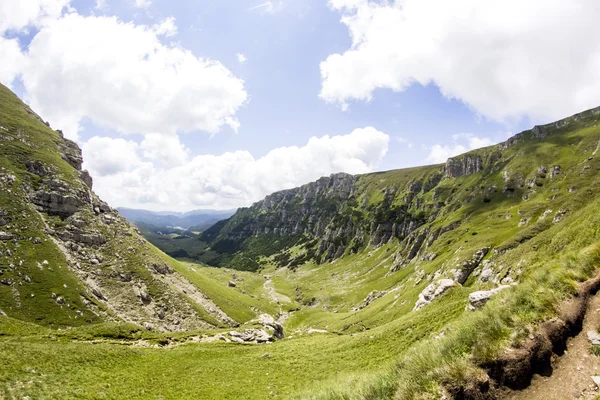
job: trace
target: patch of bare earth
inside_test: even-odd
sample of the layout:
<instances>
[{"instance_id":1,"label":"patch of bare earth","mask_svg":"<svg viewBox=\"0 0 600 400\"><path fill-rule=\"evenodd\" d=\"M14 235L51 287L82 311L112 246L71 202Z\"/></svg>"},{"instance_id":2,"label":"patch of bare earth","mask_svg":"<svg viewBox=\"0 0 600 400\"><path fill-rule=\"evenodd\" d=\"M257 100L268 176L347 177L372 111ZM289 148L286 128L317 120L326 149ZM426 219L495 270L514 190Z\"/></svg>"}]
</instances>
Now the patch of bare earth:
<instances>
[{"instance_id":1,"label":"patch of bare earth","mask_svg":"<svg viewBox=\"0 0 600 400\"><path fill-rule=\"evenodd\" d=\"M529 387L523 390L510 393L506 398L513 400L541 400L596 399L600 394L591 376L600 376L600 358L590 353L591 344L587 336L587 331L596 331L600 325L600 294L590 297L581 332L576 336L568 339L566 349L561 357L553 356L552 369L552 374L548 376L535 375Z\"/></svg>"}]
</instances>

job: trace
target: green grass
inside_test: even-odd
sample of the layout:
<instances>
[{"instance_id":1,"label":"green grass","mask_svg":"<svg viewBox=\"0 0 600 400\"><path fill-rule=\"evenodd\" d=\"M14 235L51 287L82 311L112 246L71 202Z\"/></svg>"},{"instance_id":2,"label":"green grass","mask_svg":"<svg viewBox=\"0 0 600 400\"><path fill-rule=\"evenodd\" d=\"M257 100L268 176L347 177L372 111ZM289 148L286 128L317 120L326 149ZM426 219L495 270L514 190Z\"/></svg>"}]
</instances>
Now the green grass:
<instances>
[{"instance_id":1,"label":"green grass","mask_svg":"<svg viewBox=\"0 0 600 400\"><path fill-rule=\"evenodd\" d=\"M196 317L214 326L178 332L148 332L139 325L123 322L109 309L101 318L85 312L82 297L102 308L69 267L59 248L42 233L46 221L53 229L62 229L66 223L58 218L43 218L26 203L19 188L23 185L40 185L39 179L24 171L24 161L35 158L55 167L60 178L80 186L74 171L53 150L61 140L57 134L24 111L24 105L0 86L0 122L12 140L2 140L0 166L16 174L15 195L0 195L0 207L23 219L13 222L21 237L42 237L40 245L28 240L1 242L1 251L10 250L12 257L0 256L0 279L11 278L23 284L0 286L0 309L10 317L0 317L0 398L124 398L257 399L278 398L343 399L424 398L484 377L480 365L529 335L540 322L556 316L558 304L575 293L578 284L593 275L600 262L600 162L591 155L600 138L596 119L577 121L542 140L524 137L517 146L502 150L502 159L478 174L440 181L440 165L362 175L357 178L354 196L344 202L335 196L316 203L314 214L330 224L330 241L348 246L343 257L323 264L314 252L325 238L296 235L257 235L237 243L227 238L257 221L272 229L282 222L277 213L267 214L257 206L246 209L201 234L213 247L193 243L199 238L169 239L167 244L182 240L172 251L183 249L190 257L205 256L223 268L206 267L197 263L175 261L139 237L131 227L95 223L95 230L113 240L98 249L106 258L95 272L110 296L123 295L139 306L139 300L126 284L114 278L123 273L144 284L150 296L172 308L193 307ZM153 263L166 263L194 285L245 330L260 313L288 313L284 328L286 338L269 345L246 345L231 343L197 343L192 340L230 330L209 311L196 304L150 268ZM480 312L465 310L471 292L497 286L495 282L481 283L475 274L419 311L412 311L420 292L436 279L452 277L452 271L484 246L491 249L485 261L491 261L498 278L510 277L519 284L496 295ZM390 269L409 251L412 238L397 238L379 247L368 246L369 235L365 232L363 245L336 233L351 223L369 226L389 222L413 221L421 225L413 233L427 235L455 226L427 244L411 262L391 274ZM539 178L541 185L529 190L523 184L536 175L538 166L562 165L563 173L555 178ZM499 148L491 147L472 152L487 161ZM291 300L274 302L264 276L268 276L274 292ZM302 201L295 199L285 205L290 213L302 209ZM385 293L358 311L370 292ZM551 221L557 210L569 210L560 223ZM52 292L67 300L63 307L51 298ZM514 186L514 193L502 193L507 180ZM423 261L423 253L436 253L436 259ZM95 218L90 209L80 214L87 220ZM430 182L429 190L408 190ZM546 220L538 219L548 209L554 210ZM43 270L36 265L44 259L49 262ZM526 226L517 226L522 218L531 220ZM398 189L392 198L390 188Z\"/></svg>"}]
</instances>

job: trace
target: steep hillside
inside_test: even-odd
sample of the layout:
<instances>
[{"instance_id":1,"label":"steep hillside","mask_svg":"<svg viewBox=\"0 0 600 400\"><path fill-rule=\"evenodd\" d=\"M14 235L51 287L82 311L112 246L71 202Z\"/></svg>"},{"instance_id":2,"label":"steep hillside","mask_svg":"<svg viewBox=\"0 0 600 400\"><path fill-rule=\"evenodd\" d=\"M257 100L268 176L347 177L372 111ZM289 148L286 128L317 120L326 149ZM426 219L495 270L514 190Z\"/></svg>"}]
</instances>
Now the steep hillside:
<instances>
[{"instance_id":1,"label":"steep hillside","mask_svg":"<svg viewBox=\"0 0 600 400\"><path fill-rule=\"evenodd\" d=\"M81 154L76 145L45 125L31 110L4 87L0 89L0 182L0 310L0 350L0 398L124 398L255 399L278 398L329 399L492 399L528 385L533 373L547 372L554 354L561 355L568 336L578 332L587 301L600 286L596 268L600 265L600 180L600 108L518 134L506 142L449 159L445 164L355 176L336 174L301 187L276 193L204 231L196 253L220 268L173 260L145 241L133 227L92 192L92 180L81 168ZM258 331L267 322L275 332L268 345Z\"/></svg>"},{"instance_id":2,"label":"steep hillside","mask_svg":"<svg viewBox=\"0 0 600 400\"><path fill-rule=\"evenodd\" d=\"M259 268L262 259L269 257L276 266L295 268L309 261L321 263L359 252L366 248L392 243L395 256L389 273L402 269L410 263L429 262L452 252L457 267L457 281L463 284L491 249L490 258L494 258L545 230L582 206L579 200L594 181L598 168L595 156L599 143L596 125L600 112L597 108L551 124L536 127L515 136L503 143L449 159L445 164L356 176L336 174L298 188L277 192L248 208L241 209L228 220L219 222L200 236L218 255L209 261L214 265L253 270Z\"/></svg>"},{"instance_id":3,"label":"steep hillside","mask_svg":"<svg viewBox=\"0 0 600 400\"><path fill-rule=\"evenodd\" d=\"M62 132L54 130L4 86L0 86L0 206L0 307L2 314L18 319L55 327L79 325L103 321L124 321L144 325L149 329L164 330L183 330L209 328L231 322L214 311L214 304L200 293L185 292L190 283L174 270L179 266L143 239L137 230L92 191L92 179L86 171L81 171L82 156L77 144L63 137Z\"/></svg>"}]
</instances>

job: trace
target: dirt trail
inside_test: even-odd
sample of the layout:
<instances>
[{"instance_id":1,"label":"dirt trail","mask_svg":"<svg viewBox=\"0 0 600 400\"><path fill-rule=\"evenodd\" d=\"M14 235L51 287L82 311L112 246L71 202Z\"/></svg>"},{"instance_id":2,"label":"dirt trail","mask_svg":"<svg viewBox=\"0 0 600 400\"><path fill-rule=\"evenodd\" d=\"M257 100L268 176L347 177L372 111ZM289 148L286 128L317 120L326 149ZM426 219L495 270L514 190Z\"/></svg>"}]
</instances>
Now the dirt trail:
<instances>
[{"instance_id":1,"label":"dirt trail","mask_svg":"<svg viewBox=\"0 0 600 400\"><path fill-rule=\"evenodd\" d=\"M557 400L580 399L596 399L600 394L592 380L591 376L600 376L600 357L595 356L590 353L591 344L587 337L587 332L597 330L600 325L600 293L590 298L581 333L567 341L567 349L562 357L556 359L552 375L548 377L536 375L527 389L515 392L505 398L512 400Z\"/></svg>"},{"instance_id":2,"label":"dirt trail","mask_svg":"<svg viewBox=\"0 0 600 400\"><path fill-rule=\"evenodd\" d=\"M263 286L263 287L274 302L278 304L283 303L287 303L291 302L291 299L287 296L284 295L277 292L273 286L273 282L270 277L267 277Z\"/></svg>"}]
</instances>

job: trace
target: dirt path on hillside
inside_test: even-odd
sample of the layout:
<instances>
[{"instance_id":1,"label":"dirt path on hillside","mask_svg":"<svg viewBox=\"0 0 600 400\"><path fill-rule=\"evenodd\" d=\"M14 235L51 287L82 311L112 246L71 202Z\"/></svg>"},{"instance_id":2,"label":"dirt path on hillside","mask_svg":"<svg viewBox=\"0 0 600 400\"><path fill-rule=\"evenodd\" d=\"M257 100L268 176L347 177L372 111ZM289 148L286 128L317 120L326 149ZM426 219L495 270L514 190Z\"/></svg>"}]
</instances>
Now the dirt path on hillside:
<instances>
[{"instance_id":1,"label":"dirt path on hillside","mask_svg":"<svg viewBox=\"0 0 600 400\"><path fill-rule=\"evenodd\" d=\"M600 394L591 377L600 375L600 357L595 356L590 353L591 344L587 336L587 331L596 331L600 325L600 293L590 298L581 333L567 341L567 349L562 357L558 358L553 365L554 369L550 377L535 376L530 386L524 390L511 393L506 398L512 400L543 400L596 399Z\"/></svg>"},{"instance_id":2,"label":"dirt path on hillside","mask_svg":"<svg viewBox=\"0 0 600 400\"><path fill-rule=\"evenodd\" d=\"M267 293L275 303L279 304L282 303L287 303L291 302L291 299L287 296L284 295L277 292L273 286L273 282L270 277L267 277L263 286Z\"/></svg>"}]
</instances>

